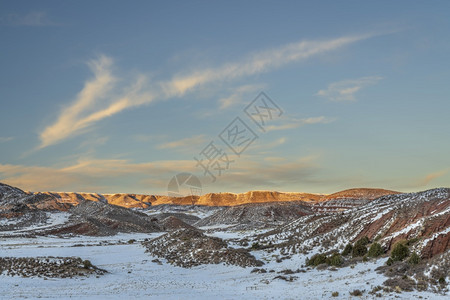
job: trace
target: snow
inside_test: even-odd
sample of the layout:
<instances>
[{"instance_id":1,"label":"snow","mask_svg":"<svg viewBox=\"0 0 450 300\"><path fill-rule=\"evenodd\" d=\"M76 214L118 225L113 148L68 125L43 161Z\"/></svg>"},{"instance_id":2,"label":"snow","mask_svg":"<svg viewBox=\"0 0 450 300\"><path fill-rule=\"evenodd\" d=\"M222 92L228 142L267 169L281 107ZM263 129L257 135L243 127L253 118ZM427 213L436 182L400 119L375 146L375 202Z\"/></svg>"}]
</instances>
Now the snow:
<instances>
[{"instance_id":1,"label":"snow","mask_svg":"<svg viewBox=\"0 0 450 300\"><path fill-rule=\"evenodd\" d=\"M343 268L336 271L325 270L321 271L315 270L289 275L298 277L294 282L288 282L274 278L279 271L286 269L296 270L304 264L306 255L294 255L291 259L276 263L273 257L280 254L261 251L252 252L256 257L266 262L263 267L268 271L272 269L276 272L263 274L251 273L252 268L243 268L235 266L215 265L205 265L188 269L172 266L163 261L162 265L150 261L155 258L144 252L145 248L138 243L131 244L125 243L132 238L141 241L146 238L155 238L162 233L151 234L122 234L111 237L75 237L67 238L43 237L38 239L26 238L5 239L0 241L1 256L27 257L46 256L78 256L84 259L89 259L93 264L111 272L98 278L92 276L88 278L64 279L23 278L0 275L0 299L21 298L37 299L35 298L62 299L74 298L83 299L126 299L130 298L141 299L209 299L213 298L230 299L297 299L301 295L301 299L312 299L329 298L332 292L338 291L341 299L348 299L350 291L357 289L369 291L375 286L381 285L386 278L372 271L384 263L385 259L358 264L353 268ZM409 299L420 296L436 299L445 299L447 297L425 292L394 294L401 299ZM219 233L224 237L235 238L241 234ZM72 247L77 244L89 245L84 247Z\"/></svg>"},{"instance_id":2,"label":"snow","mask_svg":"<svg viewBox=\"0 0 450 300\"><path fill-rule=\"evenodd\" d=\"M420 249L426 246L430 241L435 239L440 235L445 235L449 233L450 231L450 227L448 227L439 232L434 233L432 236L428 238L421 241L417 248Z\"/></svg>"},{"instance_id":3,"label":"snow","mask_svg":"<svg viewBox=\"0 0 450 300\"><path fill-rule=\"evenodd\" d=\"M416 222L409 225L401 230L396 232L388 237L389 238L394 238L402 234L406 234L415 229L418 228L422 227L424 222L424 218L421 218Z\"/></svg>"},{"instance_id":4,"label":"snow","mask_svg":"<svg viewBox=\"0 0 450 300\"><path fill-rule=\"evenodd\" d=\"M331 292L338 292L339 296L334 299L350 299L349 292L356 289L365 290L362 299L373 298L367 292L380 285L387 279L384 275L377 274L374 270L385 263L387 258L358 263L352 267L340 268L335 271L314 269L285 276L297 277L292 283L276 278L280 271L287 269L296 270L303 267L307 258L320 251L322 246L314 246L327 238L334 238L329 250L343 246L359 234L367 222L374 222L390 211L384 208L394 202L397 207L406 205L444 193L448 194L448 190L436 190L428 193L399 195L388 201L384 199L374 201L362 208L344 212L342 216L352 215L358 210L357 216L346 223L320 236L311 236L315 230L337 217L325 215L320 219L313 221L311 216L302 217L271 233L268 229L243 230L233 231L233 225L221 225L200 227L206 234L227 240L231 247L241 247L237 240L247 238L250 244L254 241L266 243L271 242L278 243L290 239L297 241L309 251L308 255L294 254L278 263L276 259L285 256L281 252L290 253L284 249L278 249L270 253L264 250L252 251L253 256L265 263L263 267L268 273L251 273L252 268L222 265L204 265L188 269L172 266L162 259L162 265L151 261L156 258L145 251L145 247L141 246L141 241L158 237L164 233L143 233L121 234L105 237L69 236L60 237L50 236L36 238L12 237L5 238L8 234L19 231L2 232L4 237L0 239L0 256L26 257L49 256L77 256L91 261L94 265L107 270L108 274L99 277L54 279L12 277L0 274L0 299L29 298L66 299L70 298L87 299L222 299L314 299L331 298ZM188 209L174 206L141 210L148 214L167 212L175 212L196 215L203 218L217 211L209 208ZM448 299L448 295L440 295L429 292L416 292L383 294L385 298L411 299L421 297L431 299ZM20 231L37 230L65 223L68 217L68 213L52 213L45 224L36 224ZM406 233L420 227L424 218L394 234ZM450 227L446 227L428 239L419 242L417 246L424 246L431 239L435 238L440 234L448 234ZM380 231L390 227L395 218L395 213ZM449 207L442 212L432 217L437 217L448 213ZM255 235L268 233L258 240ZM0 225L6 225L7 221L1 220ZM128 244L133 238L137 242ZM9 219L8 224L17 220Z\"/></svg>"},{"instance_id":5,"label":"snow","mask_svg":"<svg viewBox=\"0 0 450 300\"><path fill-rule=\"evenodd\" d=\"M31 225L18 230L6 231L1 231L0 236L4 236L13 235L19 233L28 232L28 231L44 229L63 224L67 222L71 213L65 212L54 212L52 213L46 213L48 219L47 219L45 223ZM1 220L2 222L0 225L16 224L22 220L19 218L15 218L11 219L5 219Z\"/></svg>"}]
</instances>

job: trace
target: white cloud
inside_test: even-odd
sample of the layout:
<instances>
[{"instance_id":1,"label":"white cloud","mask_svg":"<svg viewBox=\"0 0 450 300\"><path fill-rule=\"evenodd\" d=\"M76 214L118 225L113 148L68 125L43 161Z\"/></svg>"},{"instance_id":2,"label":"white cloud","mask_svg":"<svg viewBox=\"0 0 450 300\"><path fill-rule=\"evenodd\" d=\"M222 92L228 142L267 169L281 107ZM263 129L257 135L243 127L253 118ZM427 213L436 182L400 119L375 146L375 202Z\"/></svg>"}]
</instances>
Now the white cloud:
<instances>
[{"instance_id":1,"label":"white cloud","mask_svg":"<svg viewBox=\"0 0 450 300\"><path fill-rule=\"evenodd\" d=\"M205 184L209 184L211 177L203 177L203 172L200 168L196 168L196 162L192 160L177 160L136 163L122 159L89 159L85 158L65 167L12 165L8 164L0 164L0 175L2 182L25 190L36 191L96 192L105 193L127 192L132 193L138 193L144 191L148 193L165 193L169 180L176 174L183 172L188 172L198 176ZM303 180L310 177L317 169L316 161L317 157L307 157L291 160L272 159L262 160L256 160L251 157L248 156L231 165L229 169L217 178L217 182L211 188L213 192L222 189L229 190L233 188L238 188L242 190L250 190L256 187L279 188L281 184ZM131 180L135 186L128 186L127 184L117 185L117 180L123 183L127 178ZM124 187L130 190L123 190Z\"/></svg>"},{"instance_id":2,"label":"white cloud","mask_svg":"<svg viewBox=\"0 0 450 300\"><path fill-rule=\"evenodd\" d=\"M8 142L14 139L13 137L0 137L0 143Z\"/></svg>"},{"instance_id":3,"label":"white cloud","mask_svg":"<svg viewBox=\"0 0 450 300\"><path fill-rule=\"evenodd\" d=\"M184 75L176 75L171 80L157 82L150 87L145 76L141 75L130 82L117 77L112 74L113 59L103 55L96 60L90 62L89 66L94 74L94 78L88 80L71 105L62 110L55 122L44 129L40 134L41 142L38 149L52 145L79 134L91 128L96 122L116 114L128 108L138 106L149 103L157 99L162 100L174 97L179 97L205 84L238 78L268 71L296 61L302 60L337 49L355 42L374 36L372 33L367 35L347 36L332 39L317 41L304 41L283 46L251 55L242 61L224 64L219 67L195 71ZM224 107L231 105L235 99L223 100Z\"/></svg>"},{"instance_id":4,"label":"white cloud","mask_svg":"<svg viewBox=\"0 0 450 300\"><path fill-rule=\"evenodd\" d=\"M310 41L303 41L289 44L269 50L264 51L253 54L241 61L231 63L227 63L217 68L213 68L195 71L186 75L180 74L175 76L171 81L161 83L161 86L167 96L181 96L197 87L204 84L218 81L229 80L266 72L270 70L275 69L290 63L300 61L321 54L338 49L361 40L369 38L376 34L346 36L334 39Z\"/></svg>"},{"instance_id":5,"label":"white cloud","mask_svg":"<svg viewBox=\"0 0 450 300\"><path fill-rule=\"evenodd\" d=\"M82 133L97 122L105 118L113 115L129 107L140 105L145 102L150 102L153 98L150 94L141 92L145 81L145 76L138 77L130 86L118 87L119 79L114 76L111 70L113 63L112 59L103 55L98 58L88 63L89 67L94 74L94 78L88 80L71 105L68 106L61 111L55 123L45 128L40 134L41 145L37 148L43 148L57 143L65 139Z\"/></svg>"},{"instance_id":6,"label":"white cloud","mask_svg":"<svg viewBox=\"0 0 450 300\"><path fill-rule=\"evenodd\" d=\"M305 125L320 124L327 124L332 122L335 121L335 118L331 118L323 116L317 116L319 117L314 117L299 119L287 119L287 121L285 124L277 125L271 125L266 127L266 130L269 131L283 130L294 129Z\"/></svg>"},{"instance_id":7,"label":"white cloud","mask_svg":"<svg viewBox=\"0 0 450 300\"><path fill-rule=\"evenodd\" d=\"M356 101L355 94L363 88L375 84L383 78L379 76L370 76L356 79L345 80L332 83L326 89L318 91L316 95L327 98L331 101L341 102L348 101Z\"/></svg>"},{"instance_id":8,"label":"white cloud","mask_svg":"<svg viewBox=\"0 0 450 300\"><path fill-rule=\"evenodd\" d=\"M198 146L205 143L206 139L204 135L198 135L196 136L182 139L165 143L161 144L156 147L159 149L166 149L185 148L189 148L193 146Z\"/></svg>"},{"instance_id":9,"label":"white cloud","mask_svg":"<svg viewBox=\"0 0 450 300\"><path fill-rule=\"evenodd\" d=\"M253 94L253 96L256 92L261 91L264 87L264 85L261 85L256 84L252 85L245 85L235 88L233 92L227 97L219 99L220 107L219 107L221 110L229 108L233 106L245 103L250 101L253 99L243 98Z\"/></svg>"},{"instance_id":10,"label":"white cloud","mask_svg":"<svg viewBox=\"0 0 450 300\"><path fill-rule=\"evenodd\" d=\"M14 26L53 26L58 25L51 21L47 16L46 12L36 11L35 12L31 12L25 15L11 14L1 17L1 23Z\"/></svg>"},{"instance_id":11,"label":"white cloud","mask_svg":"<svg viewBox=\"0 0 450 300\"><path fill-rule=\"evenodd\" d=\"M149 178L155 177L160 178L167 178L167 183L171 176L180 172L191 172L196 169L194 160L158 161L146 163L134 163L127 160L119 159L81 159L76 163L65 167L12 165L10 164L0 164L0 176L3 183L9 184L26 190L37 191L73 191L80 192L84 191L89 192L119 192L113 179L138 178ZM106 185L101 187L101 184L105 179ZM137 192L131 190L127 192ZM140 189L146 189L141 186Z\"/></svg>"}]
</instances>

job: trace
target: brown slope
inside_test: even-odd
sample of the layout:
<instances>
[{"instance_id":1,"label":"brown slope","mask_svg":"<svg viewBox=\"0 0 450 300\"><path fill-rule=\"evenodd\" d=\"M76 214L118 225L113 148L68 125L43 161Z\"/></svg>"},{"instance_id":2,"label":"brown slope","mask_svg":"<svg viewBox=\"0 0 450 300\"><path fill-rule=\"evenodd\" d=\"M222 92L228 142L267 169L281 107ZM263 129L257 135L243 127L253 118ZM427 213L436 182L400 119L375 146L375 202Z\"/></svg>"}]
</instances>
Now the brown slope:
<instances>
[{"instance_id":1,"label":"brown slope","mask_svg":"<svg viewBox=\"0 0 450 300\"><path fill-rule=\"evenodd\" d=\"M323 196L319 194L303 193L286 193L270 191L252 191L241 194L227 193L211 193L200 196L172 197L167 196L153 195L125 194L108 194L86 193L47 192L45 194L55 197L61 202L77 205L85 200L105 202L111 204L129 208L146 208L151 205L171 204L184 205L225 206L233 206L252 203L284 202L289 201L302 201L312 203L320 200Z\"/></svg>"},{"instance_id":2,"label":"brown slope","mask_svg":"<svg viewBox=\"0 0 450 300\"><path fill-rule=\"evenodd\" d=\"M361 206L366 204L376 199L384 196L391 195L400 194L400 192L382 189L374 188L355 188L342 191L328 195L322 197L319 202L315 203L312 207L313 210L317 212L337 212Z\"/></svg>"},{"instance_id":3,"label":"brown slope","mask_svg":"<svg viewBox=\"0 0 450 300\"><path fill-rule=\"evenodd\" d=\"M348 189L338 192L324 196L319 200L324 201L347 198L362 199L373 200L383 196L396 194L400 194L400 192L389 190L382 189L378 188L351 188L353 189Z\"/></svg>"},{"instance_id":4,"label":"brown slope","mask_svg":"<svg viewBox=\"0 0 450 300\"><path fill-rule=\"evenodd\" d=\"M265 203L274 202L297 201L314 202L319 200L322 195L302 193L285 193L273 191L251 191L239 194L225 193L212 193L201 196L196 204L203 205L226 206L233 206L252 203Z\"/></svg>"},{"instance_id":5,"label":"brown slope","mask_svg":"<svg viewBox=\"0 0 450 300\"><path fill-rule=\"evenodd\" d=\"M126 194L109 194L87 193L60 192L45 192L44 194L54 197L61 203L66 203L74 205L78 205L86 200L97 202L101 202L129 208L146 208L150 206L153 200L152 196L148 195Z\"/></svg>"},{"instance_id":6,"label":"brown slope","mask_svg":"<svg viewBox=\"0 0 450 300\"><path fill-rule=\"evenodd\" d=\"M152 201L152 205L169 204L188 205L197 204L195 205L216 206L233 206L252 203L260 203L279 202L294 201L315 202L320 200L320 198L324 195L307 193L285 193L273 191L251 191L239 194L231 193L210 193L200 196L175 197L161 196L155 196L156 201Z\"/></svg>"}]
</instances>

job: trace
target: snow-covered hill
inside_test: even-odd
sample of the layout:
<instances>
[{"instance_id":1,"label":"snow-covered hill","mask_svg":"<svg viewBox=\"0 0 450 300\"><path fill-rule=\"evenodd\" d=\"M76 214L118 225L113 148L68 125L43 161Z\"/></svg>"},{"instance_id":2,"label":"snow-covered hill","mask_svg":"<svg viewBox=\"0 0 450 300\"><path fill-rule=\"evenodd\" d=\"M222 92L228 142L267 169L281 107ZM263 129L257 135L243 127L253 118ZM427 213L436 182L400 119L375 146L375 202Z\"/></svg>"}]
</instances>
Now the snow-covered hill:
<instances>
[{"instance_id":1,"label":"snow-covered hill","mask_svg":"<svg viewBox=\"0 0 450 300\"><path fill-rule=\"evenodd\" d=\"M325 251L342 249L348 242L352 242L366 235L371 240L378 240L387 250L397 241L403 239L418 239L412 248L419 252L424 257L430 257L449 250L450 226L450 189L442 188L416 193L390 195L384 196L357 208L336 213L315 214L302 217L288 224L275 229L258 237L257 240L265 244L270 243L290 254L314 250Z\"/></svg>"}]
</instances>

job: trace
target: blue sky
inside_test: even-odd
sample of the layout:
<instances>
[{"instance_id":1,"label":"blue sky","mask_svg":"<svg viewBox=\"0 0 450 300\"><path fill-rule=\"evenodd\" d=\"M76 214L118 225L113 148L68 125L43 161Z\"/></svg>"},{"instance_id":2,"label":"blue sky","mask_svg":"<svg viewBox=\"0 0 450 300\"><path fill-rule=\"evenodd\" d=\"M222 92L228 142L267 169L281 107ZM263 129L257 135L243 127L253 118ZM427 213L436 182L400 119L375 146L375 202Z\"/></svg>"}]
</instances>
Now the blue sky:
<instances>
[{"instance_id":1,"label":"blue sky","mask_svg":"<svg viewBox=\"0 0 450 300\"><path fill-rule=\"evenodd\" d=\"M328 193L351 187L379 187L403 191L414 191L449 185L450 173L449 105L450 85L450 2L443 1L289 1L0 1L0 181L28 190L147 193L165 194L170 178L181 172L193 173L201 180L204 192L242 192L250 190L268 190ZM218 136L237 116L259 137L237 157ZM262 90L284 111L281 116L268 120L264 132L245 114L244 109ZM221 171L209 168L216 181L194 161L211 142L233 162Z\"/></svg>"}]
</instances>

